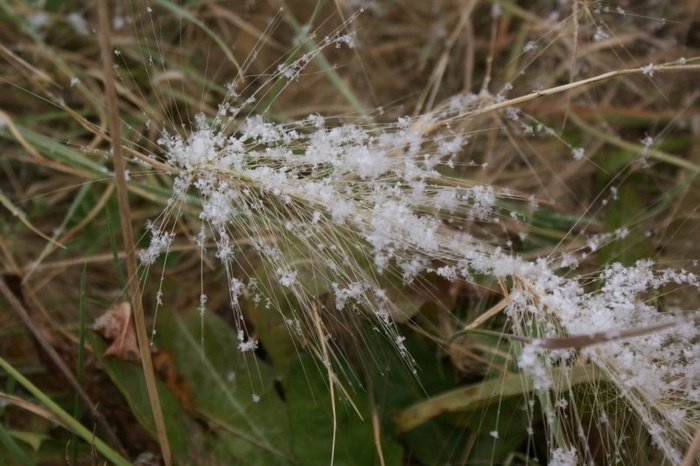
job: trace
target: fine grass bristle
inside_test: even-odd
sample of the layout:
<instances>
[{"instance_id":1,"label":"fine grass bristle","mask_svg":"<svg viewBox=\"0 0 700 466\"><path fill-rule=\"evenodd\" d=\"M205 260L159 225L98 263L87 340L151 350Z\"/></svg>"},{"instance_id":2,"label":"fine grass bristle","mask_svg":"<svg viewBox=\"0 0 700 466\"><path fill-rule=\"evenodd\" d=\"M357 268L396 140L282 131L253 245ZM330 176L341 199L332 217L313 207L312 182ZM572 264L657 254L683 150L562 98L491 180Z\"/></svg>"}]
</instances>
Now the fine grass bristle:
<instances>
[{"instance_id":1,"label":"fine grass bristle","mask_svg":"<svg viewBox=\"0 0 700 466\"><path fill-rule=\"evenodd\" d=\"M155 2L102 3L104 16L80 3L0 3L0 89L0 137L4 143L0 166L2 283L8 312L0 316L0 331L14 342L0 349L7 382L0 435L9 452L1 460L36 463L69 450L74 464L94 446L107 461L128 462L145 453L159 453L166 464L697 464L700 424L697 246L698 107L696 90L700 53L694 26L700 13L696 2L493 1L379 2ZM30 421L51 416L16 402L15 378L74 434L31 426ZM81 382L82 393L68 397L51 377L59 357L67 377ZM84 324L101 316L99 328L112 325L119 339L105 342Z\"/></svg>"}]
</instances>

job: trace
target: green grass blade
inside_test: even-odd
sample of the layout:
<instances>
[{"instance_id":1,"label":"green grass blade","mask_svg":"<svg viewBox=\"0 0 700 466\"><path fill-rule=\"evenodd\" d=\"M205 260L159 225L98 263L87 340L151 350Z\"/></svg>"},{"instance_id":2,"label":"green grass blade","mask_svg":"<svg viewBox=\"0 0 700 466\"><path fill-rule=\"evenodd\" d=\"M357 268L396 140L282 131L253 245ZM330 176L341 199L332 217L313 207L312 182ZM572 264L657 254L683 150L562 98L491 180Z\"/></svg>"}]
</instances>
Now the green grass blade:
<instances>
[{"instance_id":1,"label":"green grass blade","mask_svg":"<svg viewBox=\"0 0 700 466\"><path fill-rule=\"evenodd\" d=\"M126 290L126 280L120 264L119 253L119 249L116 236L116 230L115 221L118 222L112 215L110 208L106 206L107 225L111 251L113 256L113 260L115 268L119 281Z\"/></svg>"},{"instance_id":2,"label":"green grass blade","mask_svg":"<svg viewBox=\"0 0 700 466\"><path fill-rule=\"evenodd\" d=\"M85 358L84 354L86 323L86 300L87 278L87 265L85 265L81 274L80 287L79 318L79 342L77 358L77 363L76 378L81 384L84 376L84 366ZM82 407L80 395L76 393L74 401L73 417L78 420ZM74 432L73 438L71 455L73 464L77 464L78 447L77 436Z\"/></svg>"},{"instance_id":3,"label":"green grass blade","mask_svg":"<svg viewBox=\"0 0 700 466\"><path fill-rule=\"evenodd\" d=\"M354 109L361 115L363 120L370 124L374 124L374 121L370 114L336 70L336 69L325 57L322 53L315 53L320 48L317 44L307 36L303 42L303 47L310 53L314 53L314 60L318 64L319 68L326 77ZM284 12L286 20L295 33L299 34L303 32L302 27L291 13L291 10L284 1L278 1ZM323 2L319 2L308 24L310 24L321 9ZM274 99L279 92L276 95L273 91L272 99Z\"/></svg>"},{"instance_id":4,"label":"green grass blade","mask_svg":"<svg viewBox=\"0 0 700 466\"><path fill-rule=\"evenodd\" d=\"M18 445L9 433L4 427L2 423L0 423L0 443L2 443L10 454L19 461L19 463L25 466L34 466L35 464Z\"/></svg>"},{"instance_id":5,"label":"green grass blade","mask_svg":"<svg viewBox=\"0 0 700 466\"><path fill-rule=\"evenodd\" d=\"M406 432L441 414L469 410L495 402L504 397L526 394L534 389L534 382L531 378L519 373L506 373L504 376L473 384L450 391L415 404L399 413L395 417L398 432ZM608 378L597 366L591 365L568 368L557 368L552 370L551 376L554 381L553 389L557 391L566 391L579 384L597 382Z\"/></svg>"},{"instance_id":6,"label":"green grass blade","mask_svg":"<svg viewBox=\"0 0 700 466\"><path fill-rule=\"evenodd\" d=\"M82 439L89 444L94 445L95 449L110 462L117 466L130 466L131 463L125 459L103 441L95 436L91 431L86 428L54 402L38 388L27 379L1 356L0 358L0 367L4 370L20 384L25 389L35 397L74 432Z\"/></svg>"},{"instance_id":7,"label":"green grass blade","mask_svg":"<svg viewBox=\"0 0 700 466\"><path fill-rule=\"evenodd\" d=\"M233 55L229 46L211 29L185 9L174 3L167 0L156 0L156 4L157 4L166 9L177 16L182 18L198 27L203 31L217 44L228 59L233 63L236 68L240 71L241 67Z\"/></svg>"}]
</instances>

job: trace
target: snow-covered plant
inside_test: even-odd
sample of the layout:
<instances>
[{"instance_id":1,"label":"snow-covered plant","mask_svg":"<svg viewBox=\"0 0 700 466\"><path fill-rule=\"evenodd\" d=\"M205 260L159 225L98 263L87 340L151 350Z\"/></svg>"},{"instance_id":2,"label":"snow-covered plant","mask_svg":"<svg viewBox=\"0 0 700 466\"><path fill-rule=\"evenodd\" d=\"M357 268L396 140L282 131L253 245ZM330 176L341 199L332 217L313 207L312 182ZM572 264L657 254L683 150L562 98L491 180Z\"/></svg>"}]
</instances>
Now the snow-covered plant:
<instances>
[{"instance_id":1,"label":"snow-covered plant","mask_svg":"<svg viewBox=\"0 0 700 466\"><path fill-rule=\"evenodd\" d=\"M351 349L370 344L370 335L390 344L419 382L425 369L413 358L402 327L416 328L450 354L458 337L498 336L498 343L481 346L479 381L518 380L518 389L502 389L523 396L529 448L556 465L629 463L641 459L628 437L650 439L666 463L681 463L700 428L700 344L696 308L663 302L676 289L698 290L698 276L682 268L668 268L646 258L623 263L604 250L632 235L645 235L636 219L599 223L599 211L623 198L624 180L636 168L663 162L697 175L697 165L662 151L653 136L642 134L632 144L605 133L580 116L599 103L584 91L606 81L629 79L626 89L635 89L640 78L652 89L663 74L694 69L685 58L625 60L635 43L615 49L611 43L619 37L638 37L610 28L603 18L614 14L628 28L642 17L592 1L537 2L537 15L509 2L443 2L460 13L452 18L434 1L431 39L445 47L413 109L367 111L325 56L362 47L362 17L380 18L387 4L371 1L364 11L347 2L340 28L299 25L288 7L280 9L262 28L244 23L273 49L282 47L272 34L283 22L293 34L275 67L258 58L264 47L256 44L244 64L237 63L229 46L186 8L156 1L166 14L175 13L214 42L239 73L231 83L205 83L199 95L191 89L187 72L165 64L169 50L152 7L115 19L114 30L131 26L145 38L136 46L115 37L114 59L122 97L145 115L141 134L128 124L123 144L134 157L129 179L144 198L167 191L163 210L143 222L145 237L138 255L144 278L152 277L177 249L197 250L199 284L192 308L203 316L224 306L231 319L238 347L221 350L251 362L253 352L277 351L271 359L291 357L264 345L265 339L280 338L309 351L327 374L332 398L363 377L350 375L347 367L358 367ZM328 79L357 117L303 107L304 92L292 102L299 106L280 116L274 108L285 103L285 90L314 74ZM473 32L477 3L491 31L481 90L475 93L471 81L443 87L455 49L465 56L465 70L474 65ZM488 313L477 305L468 319L452 308L460 293L471 285L498 296ZM617 172L604 163L629 168L590 196L577 192L577 173ZM505 51L501 20L505 9L528 26L518 33L517 70ZM159 315L175 300L164 271L153 295L155 343ZM154 100L134 90L136 57L146 64L141 72L156 90ZM592 157L604 143L634 153L633 160ZM80 36L91 32L77 12L64 20ZM561 95L554 119L535 103ZM528 74L528 66L539 61L555 63L557 70ZM67 80L74 92L84 92L89 76ZM239 25L245 22L214 4L211 10ZM37 15L28 27L40 32L48 18ZM566 224L559 231L541 223L542 217ZM386 80L398 89L386 101L401 99L402 83ZM59 101L84 128L89 121ZM503 73L492 72L493 58L502 59ZM501 392L493 390L488 403L501 404ZM578 204L576 214L566 219L567 204ZM545 440L535 438L535 425L544 426ZM212 104L205 95L210 90L223 98ZM308 21L316 25L322 1ZM427 53L434 43L411 45ZM615 51L607 56L592 53L606 47ZM197 113L184 105L199 100ZM400 430L411 426L397 415ZM164 122L148 103L169 117ZM250 368L251 385L255 385L255 367ZM498 427L489 436L500 440ZM372 363L382 367L380 354ZM422 313L425 302L434 307Z\"/></svg>"},{"instance_id":2,"label":"snow-covered plant","mask_svg":"<svg viewBox=\"0 0 700 466\"><path fill-rule=\"evenodd\" d=\"M476 268L489 268L495 249L475 238L471 224L499 220L497 200L515 197L503 190L441 175L440 168L451 165L460 148L469 141L467 135L449 134L437 137L426 131L447 115L429 115L416 119L403 118L395 124L370 129L355 125L327 127L322 116L316 114L293 124L277 124L255 115L238 119L240 110L224 104L211 122L201 114L191 135L166 134L159 139L165 164L175 173L173 198L166 214L148 226L152 238L150 247L141 253L142 264L151 265L160 251L166 250L175 237L168 231L172 216L193 193L199 199L201 228L195 239L203 250L208 242L215 244L216 256L226 270L232 306L242 333L246 332L238 301L244 295L262 308L283 309L285 298L277 290L294 297L297 308L287 319L292 333L297 332L299 321L313 328L315 316L308 308L328 294L333 299L323 318L334 319L333 314L369 313L404 354L400 338L395 334L392 322L403 313L390 296L428 272L450 280L469 278ZM246 274L246 249L253 249L261 259L266 281ZM246 338L245 349L255 348Z\"/></svg>"},{"instance_id":3,"label":"snow-covered plant","mask_svg":"<svg viewBox=\"0 0 700 466\"><path fill-rule=\"evenodd\" d=\"M382 125L331 124L317 113L290 123L279 123L249 111L255 99L242 100L233 87L215 115L198 114L190 132L161 131L158 167L173 174L173 195L163 216L148 223L151 245L141 253L142 265L149 266L174 240L173 226L186 204L198 199L198 230L193 235L203 258L211 252L224 269L241 352L255 350L259 344L247 328L243 302L250 313L276 312L298 342L309 346L332 374L338 357L344 357L337 329L361 339L360 322L365 318L389 339L414 372L418 373L394 323L409 318L400 298L407 288L424 286L431 276L450 282L473 282L475 276L487 276L505 285L507 332L524 344L516 354L518 368L533 381L531 407L539 403L549 429L550 460L557 464L594 463L600 459L589 445L590 425L596 425L606 445L605 462L619 462L631 455L619 437L602 433L623 423L593 402L594 420L585 422L575 399L582 369L591 371L584 392L606 386L625 408L625 417L639 419L668 460L679 463L700 422L693 408L700 400L699 348L695 317L686 310L663 312L650 300L650 293L670 284L698 287L697 276L682 270L657 270L650 260L628 267L613 262L598 275L576 274L577 261L586 259L588 252L528 260L512 252L485 226L520 221L535 203L532 197L450 175L456 166L477 165L461 157L471 138L463 123L478 114L502 112L504 119L519 124L525 135L533 131L555 134L540 124L525 124L519 111L500 95L463 96L434 111ZM278 69L276 77L293 81L314 57L307 55ZM342 36L326 40L314 53L329 45L350 42ZM206 289L201 289L199 311L206 311ZM575 160L584 158L583 148L570 147ZM599 238L588 241L590 251L597 249Z\"/></svg>"}]
</instances>

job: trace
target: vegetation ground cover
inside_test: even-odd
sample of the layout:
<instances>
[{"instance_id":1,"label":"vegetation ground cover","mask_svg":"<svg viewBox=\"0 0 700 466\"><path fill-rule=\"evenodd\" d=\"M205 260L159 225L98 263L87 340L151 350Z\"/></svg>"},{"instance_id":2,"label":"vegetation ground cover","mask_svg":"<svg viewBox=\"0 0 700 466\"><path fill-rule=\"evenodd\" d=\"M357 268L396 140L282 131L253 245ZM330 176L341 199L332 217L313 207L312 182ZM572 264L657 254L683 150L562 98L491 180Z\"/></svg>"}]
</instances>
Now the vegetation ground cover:
<instances>
[{"instance_id":1,"label":"vegetation ground cover","mask_svg":"<svg viewBox=\"0 0 700 466\"><path fill-rule=\"evenodd\" d=\"M698 39L696 2L497 1L375 2L154 2L1 2L0 200L2 204L0 332L1 397L0 456L4 464L131 464L351 464L695 464L700 446L697 309Z\"/></svg>"}]
</instances>

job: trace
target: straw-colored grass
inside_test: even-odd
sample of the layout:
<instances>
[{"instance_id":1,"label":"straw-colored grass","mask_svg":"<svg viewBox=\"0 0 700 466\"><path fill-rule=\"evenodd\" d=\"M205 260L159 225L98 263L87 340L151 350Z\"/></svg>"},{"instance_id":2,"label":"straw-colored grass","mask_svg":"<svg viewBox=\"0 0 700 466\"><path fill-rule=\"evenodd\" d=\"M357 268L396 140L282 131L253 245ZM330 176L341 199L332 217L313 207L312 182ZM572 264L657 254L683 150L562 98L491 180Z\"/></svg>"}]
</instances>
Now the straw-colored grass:
<instances>
[{"instance_id":1,"label":"straw-colored grass","mask_svg":"<svg viewBox=\"0 0 700 466\"><path fill-rule=\"evenodd\" d=\"M697 297L698 119L697 91L700 7L691 2L502 1L370 2L361 9L353 2L156 2L108 3L109 19L81 2L0 2L0 200L2 204L0 350L3 369L0 462L35 464L70 457L71 464L131 461L148 451L169 464L696 464L700 438ZM106 339L87 328L93 320ZM75 397L68 384L84 388Z\"/></svg>"}]
</instances>

